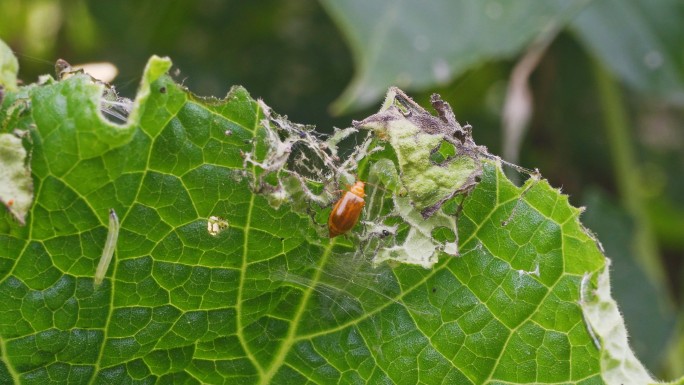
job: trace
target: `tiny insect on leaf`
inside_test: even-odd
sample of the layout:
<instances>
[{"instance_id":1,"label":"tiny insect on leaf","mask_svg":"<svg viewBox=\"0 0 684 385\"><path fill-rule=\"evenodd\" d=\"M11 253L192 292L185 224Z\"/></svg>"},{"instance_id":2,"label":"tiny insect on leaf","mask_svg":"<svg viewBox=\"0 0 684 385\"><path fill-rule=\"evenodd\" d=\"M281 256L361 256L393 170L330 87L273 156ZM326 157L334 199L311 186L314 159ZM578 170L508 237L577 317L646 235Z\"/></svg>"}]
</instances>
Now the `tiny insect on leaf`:
<instances>
[{"instance_id":1,"label":"tiny insect on leaf","mask_svg":"<svg viewBox=\"0 0 684 385\"><path fill-rule=\"evenodd\" d=\"M348 232L355 226L359 219L363 208L365 205L365 183L361 181L357 181L349 190L344 192L342 196L333 207L328 221L329 233L331 238Z\"/></svg>"},{"instance_id":2,"label":"tiny insect on leaf","mask_svg":"<svg viewBox=\"0 0 684 385\"><path fill-rule=\"evenodd\" d=\"M97 267L93 283L95 288L99 287L103 281L114 254L119 233L120 227L119 221L114 209L110 209L109 216L109 220L108 233L101 257Z\"/></svg>"}]
</instances>

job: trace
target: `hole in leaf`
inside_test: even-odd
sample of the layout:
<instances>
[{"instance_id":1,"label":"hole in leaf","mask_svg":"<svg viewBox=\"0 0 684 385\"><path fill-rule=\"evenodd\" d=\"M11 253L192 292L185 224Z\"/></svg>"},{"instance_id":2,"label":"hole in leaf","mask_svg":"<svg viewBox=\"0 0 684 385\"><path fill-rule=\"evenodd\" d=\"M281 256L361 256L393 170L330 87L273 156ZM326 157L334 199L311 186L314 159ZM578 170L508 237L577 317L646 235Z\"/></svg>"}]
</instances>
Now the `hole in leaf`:
<instances>
[{"instance_id":1,"label":"hole in leaf","mask_svg":"<svg viewBox=\"0 0 684 385\"><path fill-rule=\"evenodd\" d=\"M458 213L463 197L458 195L446 201L442 206L442 208L443 212L447 215L455 215Z\"/></svg>"},{"instance_id":2,"label":"hole in leaf","mask_svg":"<svg viewBox=\"0 0 684 385\"><path fill-rule=\"evenodd\" d=\"M431 234L431 237L435 240L442 243L451 242L455 241L456 237L455 233L450 229L446 227L438 227L434 229Z\"/></svg>"},{"instance_id":3,"label":"hole in leaf","mask_svg":"<svg viewBox=\"0 0 684 385\"><path fill-rule=\"evenodd\" d=\"M207 230L210 235L215 236L219 235L223 231L229 228L229 222L221 217L215 216L209 216L207 224Z\"/></svg>"},{"instance_id":4,"label":"hole in leaf","mask_svg":"<svg viewBox=\"0 0 684 385\"><path fill-rule=\"evenodd\" d=\"M441 140L440 145L433 150L430 156L430 161L436 164L443 164L449 160L457 154L455 146L445 140Z\"/></svg>"},{"instance_id":5,"label":"hole in leaf","mask_svg":"<svg viewBox=\"0 0 684 385\"><path fill-rule=\"evenodd\" d=\"M119 124L125 124L132 109L133 103L130 99L119 97L114 87L106 84L101 98L100 107L102 114L109 122Z\"/></svg>"}]
</instances>

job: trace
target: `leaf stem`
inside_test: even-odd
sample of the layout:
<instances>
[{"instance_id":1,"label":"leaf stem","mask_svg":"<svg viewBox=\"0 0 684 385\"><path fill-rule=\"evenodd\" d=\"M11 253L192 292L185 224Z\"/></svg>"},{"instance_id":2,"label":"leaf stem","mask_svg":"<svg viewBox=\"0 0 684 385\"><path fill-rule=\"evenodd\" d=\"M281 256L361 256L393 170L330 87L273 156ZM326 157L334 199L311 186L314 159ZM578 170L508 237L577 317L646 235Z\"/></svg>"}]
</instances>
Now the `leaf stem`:
<instances>
[{"instance_id":1,"label":"leaf stem","mask_svg":"<svg viewBox=\"0 0 684 385\"><path fill-rule=\"evenodd\" d=\"M594 60L593 70L598 90L598 96L602 106L603 118L610 150L616 181L623 205L634 221L634 236L632 245L636 256L650 278L655 282L665 282L665 274L659 254L657 245L644 202L643 189L643 182L640 176L637 160L631 140L630 124L628 122L628 115L623 102L619 85L598 60Z\"/></svg>"},{"instance_id":2,"label":"leaf stem","mask_svg":"<svg viewBox=\"0 0 684 385\"><path fill-rule=\"evenodd\" d=\"M286 336L275 354L275 358L268 369L261 376L260 384L271 384L273 378L285 362L285 358L294 344L298 342L296 337L299 330L299 324L306 310L310 298L320 281L323 270L331 254L336 241L335 239L330 239L321 256L318 266L311 282L303 293L302 297L291 322Z\"/></svg>"}]
</instances>

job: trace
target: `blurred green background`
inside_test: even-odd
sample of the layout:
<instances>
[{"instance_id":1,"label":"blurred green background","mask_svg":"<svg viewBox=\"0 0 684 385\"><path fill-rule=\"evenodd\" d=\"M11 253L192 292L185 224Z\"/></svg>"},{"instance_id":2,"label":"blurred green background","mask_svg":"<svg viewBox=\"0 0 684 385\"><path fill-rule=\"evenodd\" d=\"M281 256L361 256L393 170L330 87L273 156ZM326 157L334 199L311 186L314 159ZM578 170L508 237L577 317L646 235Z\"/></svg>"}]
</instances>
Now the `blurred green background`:
<instances>
[{"instance_id":1,"label":"blurred green background","mask_svg":"<svg viewBox=\"0 0 684 385\"><path fill-rule=\"evenodd\" d=\"M452 105L459 121L473 125L475 140L493 152L528 168L538 168L553 185L562 188L575 206L587 206L582 222L598 236L612 262L613 293L622 309L636 354L656 376L666 380L684 374L684 60L684 3L680 0L523 0L512 2L453 0L415 1L406 0L234 1L206 0L192 1L0 0L0 38L10 45L20 59L20 77L26 85L35 81L40 74L54 73L54 62L60 57L73 64L104 61L113 63L120 73L113 83L122 96L133 98L145 63L151 54L170 56L179 72L175 77L197 95L223 97L232 85L242 85L277 111L298 123L315 124L320 132L331 132L334 127L345 127L377 110L387 86L398 84L425 106L431 93L438 92Z\"/></svg>"}]
</instances>

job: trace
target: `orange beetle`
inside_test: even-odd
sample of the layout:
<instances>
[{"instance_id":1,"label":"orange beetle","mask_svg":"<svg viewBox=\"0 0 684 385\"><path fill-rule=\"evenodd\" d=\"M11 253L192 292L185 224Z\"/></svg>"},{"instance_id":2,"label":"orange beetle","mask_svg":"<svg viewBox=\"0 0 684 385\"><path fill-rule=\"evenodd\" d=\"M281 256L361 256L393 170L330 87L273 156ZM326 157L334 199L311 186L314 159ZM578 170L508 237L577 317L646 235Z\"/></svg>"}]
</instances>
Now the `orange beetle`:
<instances>
[{"instance_id":1,"label":"orange beetle","mask_svg":"<svg viewBox=\"0 0 684 385\"><path fill-rule=\"evenodd\" d=\"M358 221L365 203L365 183L361 181L357 181L349 190L345 192L342 196L336 203L331 211L328 223L330 237L332 238L345 233L352 229Z\"/></svg>"}]
</instances>

